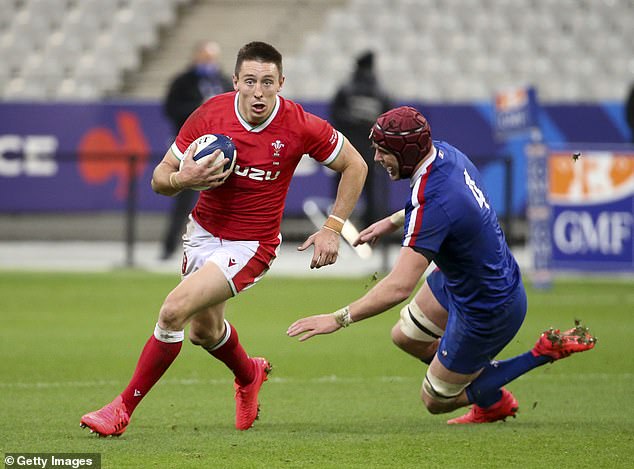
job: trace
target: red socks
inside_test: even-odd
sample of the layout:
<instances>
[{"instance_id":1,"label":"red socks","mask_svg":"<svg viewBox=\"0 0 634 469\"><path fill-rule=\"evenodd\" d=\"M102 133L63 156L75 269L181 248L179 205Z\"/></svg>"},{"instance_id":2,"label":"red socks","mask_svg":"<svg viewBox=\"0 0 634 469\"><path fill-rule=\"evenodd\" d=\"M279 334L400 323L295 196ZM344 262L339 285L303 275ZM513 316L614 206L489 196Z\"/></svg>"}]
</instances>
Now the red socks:
<instances>
[{"instance_id":1,"label":"red socks","mask_svg":"<svg viewBox=\"0 0 634 469\"><path fill-rule=\"evenodd\" d=\"M121 394L124 403L130 416L135 408L170 366L179 353L183 342L182 336L179 341L166 342L160 341L154 335L149 338L144 347L139 359L134 373L129 384ZM179 331L181 336L184 335L183 331Z\"/></svg>"},{"instance_id":2,"label":"red socks","mask_svg":"<svg viewBox=\"0 0 634 469\"><path fill-rule=\"evenodd\" d=\"M154 335L149 338L144 347L131 380L121 395L130 416L140 402L161 377L173 362L180 352L184 338L184 331L163 331L157 324ZM212 347L207 349L210 354L225 364L234 374L239 385L247 385L255 379L255 367L239 341L237 332L234 327L225 320L225 334L219 343ZM157 334L162 340L157 339Z\"/></svg>"},{"instance_id":3,"label":"red socks","mask_svg":"<svg viewBox=\"0 0 634 469\"><path fill-rule=\"evenodd\" d=\"M212 347L206 349L210 354L225 364L234 374L239 385L245 385L251 383L255 378L255 368L253 363L240 343L236 329L225 319L225 334L219 343Z\"/></svg>"}]
</instances>

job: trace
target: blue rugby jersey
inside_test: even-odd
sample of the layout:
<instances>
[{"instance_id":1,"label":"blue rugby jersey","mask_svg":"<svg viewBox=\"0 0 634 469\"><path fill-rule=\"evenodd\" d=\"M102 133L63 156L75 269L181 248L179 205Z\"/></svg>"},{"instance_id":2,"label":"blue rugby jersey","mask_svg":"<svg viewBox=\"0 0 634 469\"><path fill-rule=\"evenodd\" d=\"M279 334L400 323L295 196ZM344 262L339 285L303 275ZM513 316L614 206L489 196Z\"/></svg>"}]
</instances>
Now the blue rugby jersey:
<instances>
[{"instance_id":1,"label":"blue rugby jersey","mask_svg":"<svg viewBox=\"0 0 634 469\"><path fill-rule=\"evenodd\" d=\"M521 279L519 268L506 242L495 212L489 201L479 172L467 156L446 142L434 141L436 153L413 174L411 180L411 196L405 207L405 224L402 244L431 254L436 264L445 275L448 292L459 311L469 314L482 314L493 313L509 301L509 295L514 291Z\"/></svg>"}]
</instances>

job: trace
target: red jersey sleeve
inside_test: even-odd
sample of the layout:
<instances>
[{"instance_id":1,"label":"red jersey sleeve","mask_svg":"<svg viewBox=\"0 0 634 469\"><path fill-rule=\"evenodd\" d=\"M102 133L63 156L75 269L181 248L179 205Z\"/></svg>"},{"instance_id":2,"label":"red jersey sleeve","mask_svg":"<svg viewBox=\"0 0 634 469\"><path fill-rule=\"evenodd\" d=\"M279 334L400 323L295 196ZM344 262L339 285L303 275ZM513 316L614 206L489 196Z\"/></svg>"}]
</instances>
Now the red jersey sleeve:
<instances>
[{"instance_id":1,"label":"red jersey sleeve","mask_svg":"<svg viewBox=\"0 0 634 469\"><path fill-rule=\"evenodd\" d=\"M326 121L312 114L306 112L298 105L299 111L301 114L301 118L304 122L303 128L305 129L304 141L305 143L305 152L312 158L324 165L332 163L339 154L343 145L344 139L343 135L335 129Z\"/></svg>"}]
</instances>

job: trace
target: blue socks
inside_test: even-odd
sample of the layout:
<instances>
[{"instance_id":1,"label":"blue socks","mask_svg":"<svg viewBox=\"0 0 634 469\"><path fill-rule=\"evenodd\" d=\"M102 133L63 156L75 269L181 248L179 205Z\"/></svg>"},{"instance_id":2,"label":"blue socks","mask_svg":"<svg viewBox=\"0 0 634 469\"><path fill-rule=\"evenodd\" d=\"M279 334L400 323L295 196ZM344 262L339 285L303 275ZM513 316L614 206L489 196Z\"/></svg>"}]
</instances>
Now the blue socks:
<instances>
[{"instance_id":1,"label":"blue socks","mask_svg":"<svg viewBox=\"0 0 634 469\"><path fill-rule=\"evenodd\" d=\"M480 375L465 389L470 402L474 403L481 407L489 407L500 400L502 394L500 388L520 376L537 367L552 361L550 357L542 355L535 357L530 351L507 360L499 361L492 361L488 364Z\"/></svg>"}]
</instances>

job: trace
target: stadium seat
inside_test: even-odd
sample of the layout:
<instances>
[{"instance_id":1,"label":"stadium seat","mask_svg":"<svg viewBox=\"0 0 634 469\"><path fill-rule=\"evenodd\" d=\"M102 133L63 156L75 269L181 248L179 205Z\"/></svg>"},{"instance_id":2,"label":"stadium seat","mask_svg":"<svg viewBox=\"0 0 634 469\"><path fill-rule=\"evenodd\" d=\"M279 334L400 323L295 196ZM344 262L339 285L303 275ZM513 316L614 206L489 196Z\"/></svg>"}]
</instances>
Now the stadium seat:
<instances>
[{"instance_id":1,"label":"stadium seat","mask_svg":"<svg viewBox=\"0 0 634 469\"><path fill-rule=\"evenodd\" d=\"M479 99L485 93L507 84L536 83L543 91L540 96L561 100L586 99L589 95L601 99L621 99L623 86L633 76L628 64L634 61L634 43L631 32L634 4L627 0L584 2L582 7L574 0L537 0L530 2L517 2L513 0L448 0L438 3L431 0L351 0L347 5L330 13L321 34L312 34L299 54L313 56L318 62L325 57L342 56L351 64L356 54L364 48L373 48L379 58L388 57L379 70L393 94L409 98L419 89L419 99L425 99L431 90L441 99ZM420 81L437 80L436 85L416 86L399 74L411 72L424 74ZM425 71L438 65L448 73L426 75ZM323 66L317 73L321 73L324 80L334 71ZM294 92L304 95L305 85L301 83L294 86ZM605 66L614 71L616 79L600 72ZM592 76L602 81L601 85L589 84ZM607 65L606 56L615 58ZM622 86L613 87L614 80ZM402 56L409 66L403 66ZM446 61L451 56L455 61Z\"/></svg>"},{"instance_id":2,"label":"stadium seat","mask_svg":"<svg viewBox=\"0 0 634 469\"><path fill-rule=\"evenodd\" d=\"M29 80L19 77L18 78L14 78L6 85L4 93L4 99L9 100L41 100L47 98L47 91L45 86L39 81L33 80Z\"/></svg>"},{"instance_id":3,"label":"stadium seat","mask_svg":"<svg viewBox=\"0 0 634 469\"><path fill-rule=\"evenodd\" d=\"M130 7L132 14L135 18L143 17L149 19L152 26L164 26L169 24L174 21L175 17L174 4L171 0L136 0L130 3Z\"/></svg>"},{"instance_id":4,"label":"stadium seat","mask_svg":"<svg viewBox=\"0 0 634 469\"><path fill-rule=\"evenodd\" d=\"M3 65L3 72L0 76L1 94L4 99L71 99L76 92L79 99L89 99L113 93L121 83L121 72L139 68L142 50L157 43L157 28L174 22L176 5L190 0L6 0L0 13L0 60Z\"/></svg>"},{"instance_id":5,"label":"stadium seat","mask_svg":"<svg viewBox=\"0 0 634 469\"><path fill-rule=\"evenodd\" d=\"M27 11L32 18L41 18L41 20L47 22L53 28L59 26L59 25L67 14L66 8L67 0L24 0L24 11Z\"/></svg>"},{"instance_id":6,"label":"stadium seat","mask_svg":"<svg viewBox=\"0 0 634 469\"><path fill-rule=\"evenodd\" d=\"M438 100L479 99L483 92L510 83L535 82L544 100L623 99L624 90L634 75L634 37L631 32L634 7L632 0L535 0L520 2L513 0L398 0L350 0L329 11L321 28L307 33L294 55L285 55L288 72L304 78L287 85L295 98L307 97L325 99L349 73L358 53L370 49L377 54L379 71L389 92L396 97L427 99L430 93ZM0 83L4 83L2 97L14 92L42 96L41 86L25 83L38 78L32 66L24 66L27 61L61 65L61 73L51 73L49 78L65 99L73 89L80 91L84 97L117 92L111 88L121 81L121 73L139 70L143 52L159 45L159 30L174 23L180 5L192 0L5 0L0 15L0 59L4 69ZM76 64L86 55L100 57L99 69L112 69L101 89L93 83L83 86L81 80L89 78L89 72ZM428 85L416 87L406 75L414 73ZM55 99L57 93L45 87L46 99ZM440 66L444 74L429 73L433 65Z\"/></svg>"},{"instance_id":7,"label":"stadium seat","mask_svg":"<svg viewBox=\"0 0 634 469\"><path fill-rule=\"evenodd\" d=\"M47 18L37 13L25 8L19 12L10 24L8 34L21 39L25 38L30 44L32 48L37 49L42 47L50 33L51 29L51 25Z\"/></svg>"},{"instance_id":8,"label":"stadium seat","mask_svg":"<svg viewBox=\"0 0 634 469\"><path fill-rule=\"evenodd\" d=\"M42 52L43 57L47 63L55 63L67 70L71 70L84 51L84 44L79 41L74 37L66 35L58 30L50 36Z\"/></svg>"}]
</instances>

